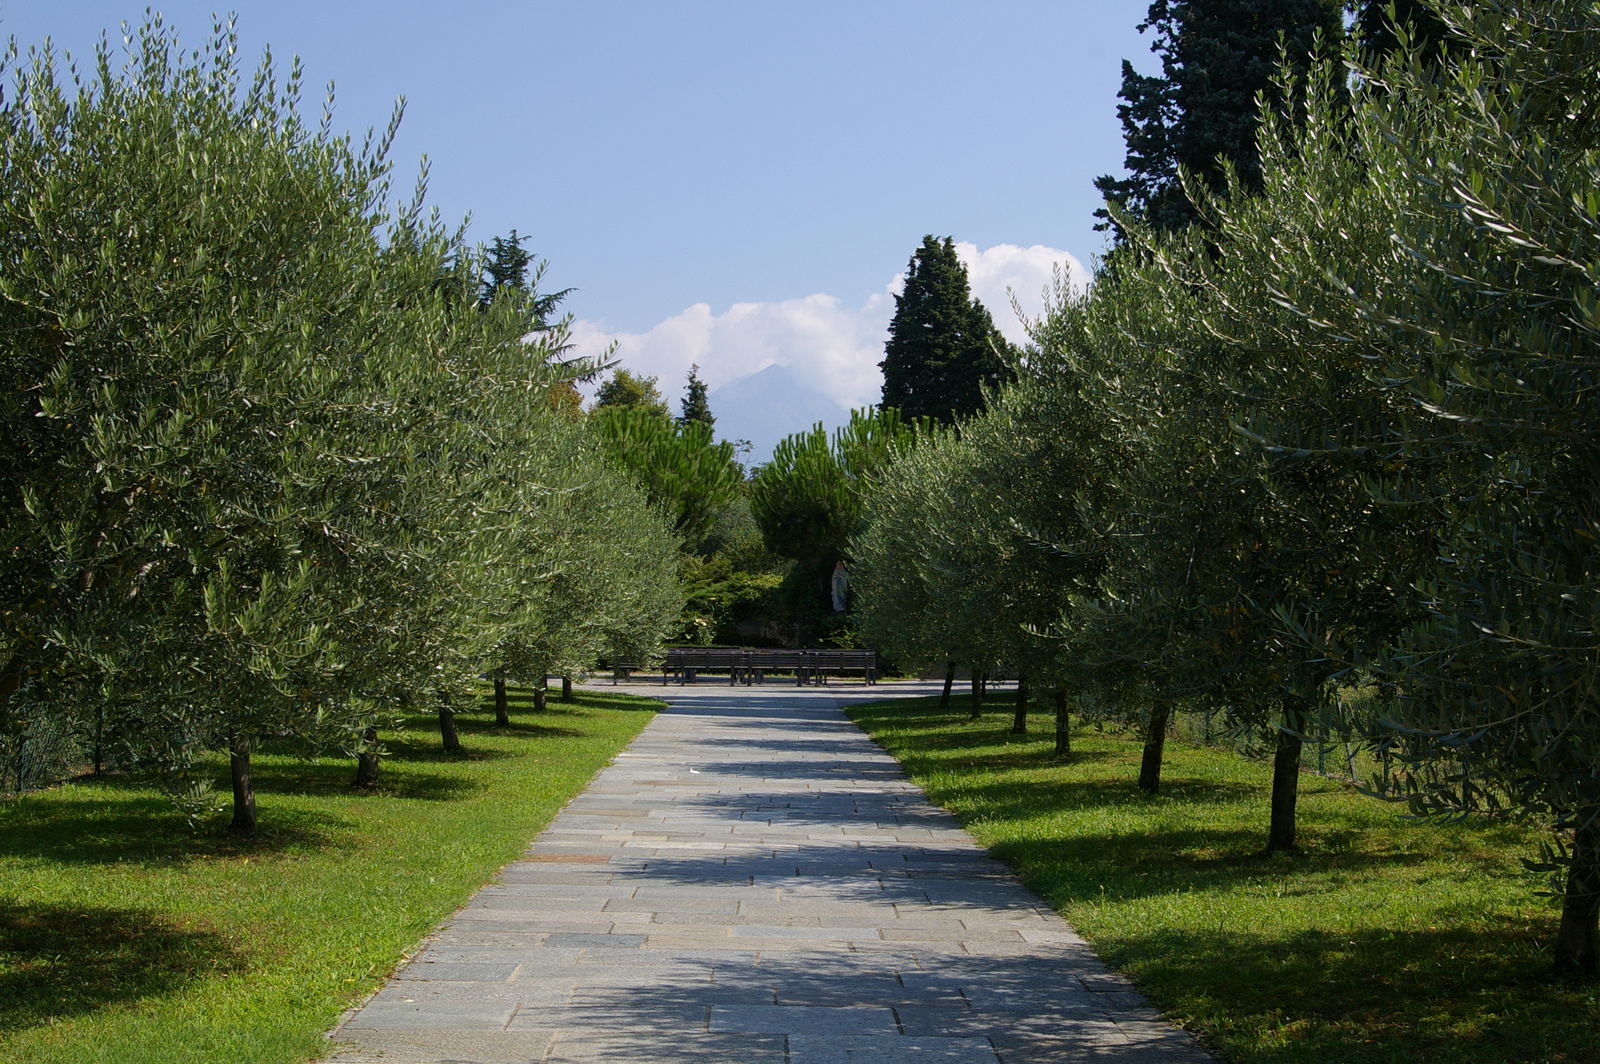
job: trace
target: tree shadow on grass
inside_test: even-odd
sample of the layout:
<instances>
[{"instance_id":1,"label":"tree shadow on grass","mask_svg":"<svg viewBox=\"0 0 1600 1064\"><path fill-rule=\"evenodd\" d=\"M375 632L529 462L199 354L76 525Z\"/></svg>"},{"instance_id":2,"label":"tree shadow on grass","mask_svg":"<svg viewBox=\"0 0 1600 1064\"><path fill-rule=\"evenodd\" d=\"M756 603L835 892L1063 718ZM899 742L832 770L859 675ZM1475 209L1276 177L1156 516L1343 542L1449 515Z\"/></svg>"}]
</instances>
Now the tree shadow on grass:
<instances>
[{"instance_id":1,"label":"tree shadow on grass","mask_svg":"<svg viewBox=\"0 0 1600 1064\"><path fill-rule=\"evenodd\" d=\"M530 739L549 738L582 738L588 733L560 724L560 718L547 713L533 716L533 719L513 717L508 725L503 726L496 724L493 718L457 716L458 731L464 736L474 734L487 734Z\"/></svg>"},{"instance_id":2,"label":"tree shadow on grass","mask_svg":"<svg viewBox=\"0 0 1600 1064\"><path fill-rule=\"evenodd\" d=\"M1052 748L1027 748L1020 745L995 751L979 747L974 749L955 744L936 746L930 743L913 749L888 749L900 760L917 771L937 771L947 759L929 755L930 748L947 754L967 751L960 759L962 764L994 771L1024 770L1079 767L1094 764L1124 762L1130 765L1129 782L1135 782L1138 770L1138 757L1121 751L1076 749L1070 755L1056 756Z\"/></svg>"},{"instance_id":3,"label":"tree shadow on grass","mask_svg":"<svg viewBox=\"0 0 1600 1064\"><path fill-rule=\"evenodd\" d=\"M658 712L666 707L666 703L657 699L620 692L612 692L596 690L591 688L580 688L575 691L575 704L583 707L629 712Z\"/></svg>"},{"instance_id":4,"label":"tree shadow on grass","mask_svg":"<svg viewBox=\"0 0 1600 1064\"><path fill-rule=\"evenodd\" d=\"M386 764L380 769L378 784L371 788L357 787L354 782L355 762L332 761L294 762L275 765L254 775L254 787L258 794L289 794L315 796L350 797L367 795L419 800L444 801L471 797L487 789L487 784L480 781L409 767L399 771Z\"/></svg>"},{"instance_id":5,"label":"tree shadow on grass","mask_svg":"<svg viewBox=\"0 0 1600 1064\"><path fill-rule=\"evenodd\" d=\"M493 718L459 713L455 717L456 728L466 748L463 754L448 753L443 750L438 732L438 722L435 716L415 716L406 718L404 731L384 742L392 758L409 761L432 762L459 762L463 760L497 760L520 756L517 751L486 747L472 747L469 741L473 736L490 736L526 739L584 738L588 732L566 726L546 713L530 719L513 718L508 726L498 726Z\"/></svg>"},{"instance_id":6,"label":"tree shadow on grass","mask_svg":"<svg viewBox=\"0 0 1600 1064\"><path fill-rule=\"evenodd\" d=\"M351 831L348 822L321 811L262 806L257 833L250 838L228 834L225 820L210 820L193 829L164 796L152 792L140 781L112 778L78 783L79 800L24 799L5 810L0 826L0 857L21 856L62 864L100 864L120 861L175 860L260 854L318 851L340 847Z\"/></svg>"},{"instance_id":7,"label":"tree shadow on grass","mask_svg":"<svg viewBox=\"0 0 1600 1064\"><path fill-rule=\"evenodd\" d=\"M1242 929L1166 929L1096 942L1103 957L1129 974L1165 1013L1207 1031L1226 1056L1254 1061L1411 1062L1457 1060L1483 1062L1600 1060L1600 1017L1595 983L1553 981L1547 949L1557 919L1552 912L1530 920L1505 918L1435 928L1311 930L1269 935Z\"/></svg>"},{"instance_id":8,"label":"tree shadow on grass","mask_svg":"<svg viewBox=\"0 0 1600 1064\"><path fill-rule=\"evenodd\" d=\"M170 993L200 979L227 972L244 970L244 962L217 933L177 926L159 914L139 910L30 905L0 900L0 1032L24 1030L112 1006Z\"/></svg>"},{"instance_id":9,"label":"tree shadow on grass","mask_svg":"<svg viewBox=\"0 0 1600 1064\"><path fill-rule=\"evenodd\" d=\"M666 703L621 691L610 691L578 686L574 688L574 699L570 702L560 702L560 686L558 682L547 689L547 707L544 714L592 709L656 712L665 707ZM507 703L510 713L542 714L535 707L533 688L510 685L507 692ZM494 700L492 691L486 691L479 704L470 708L469 712L494 714Z\"/></svg>"},{"instance_id":10,"label":"tree shadow on grass","mask_svg":"<svg viewBox=\"0 0 1600 1064\"><path fill-rule=\"evenodd\" d=\"M1134 811L1157 811L1163 806L1177 803L1202 805L1260 801L1265 830L1266 798L1262 788L1249 782L1203 777L1183 776L1167 769L1159 792L1154 795L1139 788L1135 778L1073 780L1050 777L1020 777L1014 774L980 783L961 781L962 800L980 802L986 814L1015 817L1099 810ZM938 764L919 765L913 774L937 772ZM1044 768L1050 765L1043 762L1001 767ZM988 761L975 762L983 768L991 767Z\"/></svg>"},{"instance_id":11,"label":"tree shadow on grass","mask_svg":"<svg viewBox=\"0 0 1600 1064\"><path fill-rule=\"evenodd\" d=\"M1437 854L1359 848L1359 832L1345 829L1305 830L1302 850L1291 855L1264 853L1265 831L1197 826L1186 830L1142 831L1119 835L1061 837L1006 841L992 846L991 852L1018 872L1027 884L1059 907L1082 901L1122 900L1179 894L1223 891L1256 882L1270 885L1276 895L1285 897L1339 892L1345 886L1328 878L1390 872L1399 867L1414 868L1437 860Z\"/></svg>"},{"instance_id":12,"label":"tree shadow on grass","mask_svg":"<svg viewBox=\"0 0 1600 1064\"><path fill-rule=\"evenodd\" d=\"M1416 868L1440 861L1444 848L1454 850L1453 861L1483 860L1473 839L1440 837L1431 847L1397 848L1366 824L1337 815L1319 818L1312 807L1303 807L1299 827L1299 849L1291 854L1264 853L1269 810L1259 787L1234 781L1177 776L1164 780L1161 794L1152 796L1140 790L1135 780L1070 780L1008 777L978 783L966 778L959 785L964 820L1007 823L1066 815L1094 825L1102 813L1119 828L1114 832L1049 833L997 842L991 850L1056 904L1101 897L1138 897L1220 889L1259 879L1281 885L1286 872L1297 877L1297 891L1314 894L1325 889L1315 877L1330 874L1358 875L1403 867ZM1243 821L1235 815L1241 800L1259 805L1259 822ZM1395 823L1401 831L1430 831L1431 825Z\"/></svg>"}]
</instances>

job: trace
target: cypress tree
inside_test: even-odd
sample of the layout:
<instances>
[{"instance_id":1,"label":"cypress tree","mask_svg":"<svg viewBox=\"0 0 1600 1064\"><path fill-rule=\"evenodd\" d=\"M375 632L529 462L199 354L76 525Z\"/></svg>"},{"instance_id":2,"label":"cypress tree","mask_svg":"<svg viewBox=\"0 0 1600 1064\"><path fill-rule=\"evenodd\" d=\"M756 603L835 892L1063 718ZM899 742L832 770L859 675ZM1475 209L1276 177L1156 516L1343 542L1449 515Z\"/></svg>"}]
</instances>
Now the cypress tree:
<instances>
[{"instance_id":1,"label":"cypress tree","mask_svg":"<svg viewBox=\"0 0 1600 1064\"><path fill-rule=\"evenodd\" d=\"M966 268L958 259L952 237L939 240L929 234L910 259L903 292L898 296L881 367L884 374L883 406L897 408L907 421L929 416L945 424L974 414L983 407L983 386L993 387L1012 375L1002 355L1009 345L995 327L987 309L971 296Z\"/></svg>"},{"instance_id":2,"label":"cypress tree","mask_svg":"<svg viewBox=\"0 0 1600 1064\"><path fill-rule=\"evenodd\" d=\"M697 423L702 424L708 429L714 428L715 419L710 408L707 396L707 386L698 376L698 364L691 366L685 388L685 396L681 402L681 415L678 420L680 425L685 426Z\"/></svg>"},{"instance_id":3,"label":"cypress tree","mask_svg":"<svg viewBox=\"0 0 1600 1064\"><path fill-rule=\"evenodd\" d=\"M1342 36L1341 5L1335 0L1153 0L1139 31L1155 30L1151 50L1161 57L1162 74L1142 76L1125 60L1118 112L1125 131L1127 177L1102 176L1094 182L1108 201L1159 230L1186 227L1197 217L1177 178L1180 165L1203 178L1216 191L1225 186L1223 160L1232 161L1247 189L1258 190L1260 178L1256 139L1259 93L1271 90L1284 48L1297 71L1307 70L1318 33L1330 43ZM1101 210L1102 228L1114 226L1107 210Z\"/></svg>"}]
</instances>

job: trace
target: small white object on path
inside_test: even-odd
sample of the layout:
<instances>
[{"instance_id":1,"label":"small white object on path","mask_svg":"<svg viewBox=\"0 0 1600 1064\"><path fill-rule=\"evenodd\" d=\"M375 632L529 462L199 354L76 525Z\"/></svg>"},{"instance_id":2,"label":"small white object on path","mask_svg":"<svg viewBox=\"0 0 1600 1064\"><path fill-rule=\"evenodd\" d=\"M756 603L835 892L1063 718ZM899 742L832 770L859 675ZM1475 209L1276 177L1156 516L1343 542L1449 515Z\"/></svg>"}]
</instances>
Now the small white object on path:
<instances>
[{"instance_id":1,"label":"small white object on path","mask_svg":"<svg viewBox=\"0 0 1600 1064\"><path fill-rule=\"evenodd\" d=\"M706 686L628 688L671 703L514 862L441 927L389 983L331 1033L342 1044L331 1059L348 1064L528 1064L701 1064L1207 1064L1211 1059L1187 1033L1166 1023L1057 916L906 779L899 766L841 714L840 703L938 693L939 684L887 683L870 689Z\"/></svg>"}]
</instances>

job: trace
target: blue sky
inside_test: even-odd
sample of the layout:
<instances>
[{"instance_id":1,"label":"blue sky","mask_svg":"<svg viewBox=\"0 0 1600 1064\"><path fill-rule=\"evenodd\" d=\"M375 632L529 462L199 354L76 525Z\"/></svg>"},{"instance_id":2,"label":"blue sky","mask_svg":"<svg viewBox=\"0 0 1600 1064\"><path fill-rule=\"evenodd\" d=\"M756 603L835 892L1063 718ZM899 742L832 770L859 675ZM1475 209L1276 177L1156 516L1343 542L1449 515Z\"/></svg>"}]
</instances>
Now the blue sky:
<instances>
[{"instance_id":1,"label":"blue sky","mask_svg":"<svg viewBox=\"0 0 1600 1064\"><path fill-rule=\"evenodd\" d=\"M337 83L336 124L357 130L384 123L397 96L407 98L406 118L393 155L398 186L409 189L421 155L431 160L430 198L450 220L472 213L472 237L485 241L516 226L549 261L552 285L579 289L569 302L589 340L650 336L702 304L714 326L736 306L774 307L769 323L786 320L780 308L820 296L862 319L866 337L886 319L887 289L924 233L951 234L978 255L997 247L1049 249L1087 263L1103 244L1093 229L1094 175L1119 169L1123 151L1114 106L1121 58L1152 68L1147 39L1135 33L1147 0L788 3L360 3L238 0L241 51L251 65L269 42L285 70L290 55L302 56L317 103L327 80ZM0 2L0 32L88 53L100 31L143 18L143 2ZM721 380L788 357L783 340L754 356L701 350ZM211 28L211 3L157 4L188 42L198 43ZM670 373L698 350L639 340L634 357ZM1009 256L1010 278L1028 257ZM858 338L856 360L873 344ZM1004 293L979 291L992 305Z\"/></svg>"}]
</instances>

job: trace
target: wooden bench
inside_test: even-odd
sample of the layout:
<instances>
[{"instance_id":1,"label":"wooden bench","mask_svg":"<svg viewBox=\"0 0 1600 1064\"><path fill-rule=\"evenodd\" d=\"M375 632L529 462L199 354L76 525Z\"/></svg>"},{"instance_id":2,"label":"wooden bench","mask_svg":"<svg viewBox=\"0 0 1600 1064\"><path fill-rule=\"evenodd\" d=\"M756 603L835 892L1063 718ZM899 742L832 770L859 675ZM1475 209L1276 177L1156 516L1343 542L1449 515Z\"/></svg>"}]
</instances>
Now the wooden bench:
<instances>
[{"instance_id":1,"label":"wooden bench","mask_svg":"<svg viewBox=\"0 0 1600 1064\"><path fill-rule=\"evenodd\" d=\"M728 672L730 685L764 683L768 673L794 672L796 685L825 685L830 675L859 672L866 684L875 684L879 676L875 651L835 649L801 650L759 648L728 648L675 647L667 649L662 668L662 683L695 684L700 672ZM623 668L633 668L630 663L614 667L614 677Z\"/></svg>"},{"instance_id":2,"label":"wooden bench","mask_svg":"<svg viewBox=\"0 0 1600 1064\"><path fill-rule=\"evenodd\" d=\"M871 685L877 683L878 671L875 650L829 649L804 652L810 657L809 667L814 683L825 686L829 675L847 672L861 672L864 683Z\"/></svg>"},{"instance_id":3,"label":"wooden bench","mask_svg":"<svg viewBox=\"0 0 1600 1064\"><path fill-rule=\"evenodd\" d=\"M860 672L865 683L875 684L879 678L875 651L869 650L820 649L816 650L782 650L754 649L746 652L748 656L744 669L745 683L763 683L768 672L794 671L797 685L826 683L829 676L847 672Z\"/></svg>"},{"instance_id":4,"label":"wooden bench","mask_svg":"<svg viewBox=\"0 0 1600 1064\"><path fill-rule=\"evenodd\" d=\"M681 685L696 682L699 671L729 671L730 685L740 682L746 652L742 649L675 647L667 650L663 668L663 683L669 683L675 676Z\"/></svg>"},{"instance_id":5,"label":"wooden bench","mask_svg":"<svg viewBox=\"0 0 1600 1064\"><path fill-rule=\"evenodd\" d=\"M806 672L803 661L803 650L757 648L748 650L744 670L744 680L746 684L754 683L764 684L767 672L791 671L795 674L797 686L803 684L806 678Z\"/></svg>"}]
</instances>

